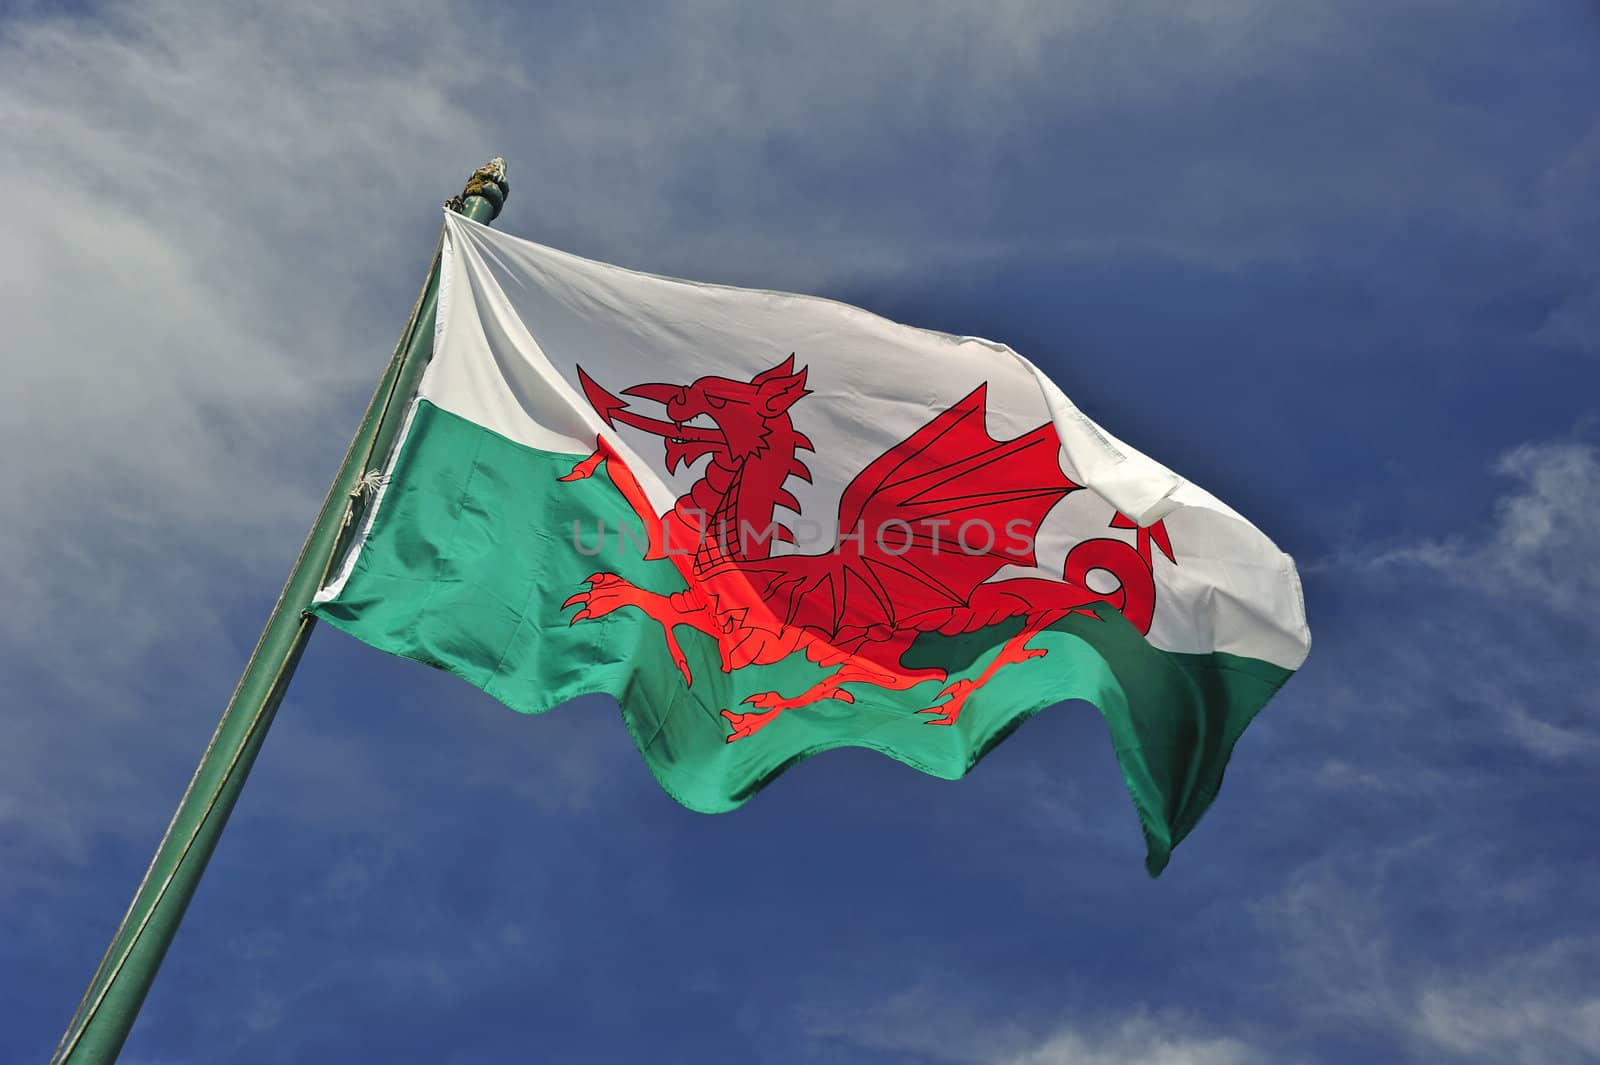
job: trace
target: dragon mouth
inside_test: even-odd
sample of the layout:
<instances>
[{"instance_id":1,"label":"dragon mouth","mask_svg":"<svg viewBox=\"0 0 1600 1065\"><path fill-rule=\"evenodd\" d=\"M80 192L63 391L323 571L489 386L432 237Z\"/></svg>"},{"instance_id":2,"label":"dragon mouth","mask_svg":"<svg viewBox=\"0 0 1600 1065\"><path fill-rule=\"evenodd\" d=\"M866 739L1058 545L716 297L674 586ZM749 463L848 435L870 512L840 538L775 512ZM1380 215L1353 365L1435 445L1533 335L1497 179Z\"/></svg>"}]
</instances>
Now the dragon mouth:
<instances>
[{"instance_id":1,"label":"dragon mouth","mask_svg":"<svg viewBox=\"0 0 1600 1065\"><path fill-rule=\"evenodd\" d=\"M629 409L629 401L611 393L598 384L579 366L578 373L582 387L591 404L608 426L614 427L619 423L663 438L666 445L668 473L673 472L679 463L690 464L707 454L727 448L726 436L704 413L686 422L651 417ZM666 405L666 394L656 395L668 386L645 385L626 390L626 394L637 394L646 399ZM709 424L695 424L704 418ZM674 394L680 390L672 388Z\"/></svg>"},{"instance_id":2,"label":"dragon mouth","mask_svg":"<svg viewBox=\"0 0 1600 1065\"><path fill-rule=\"evenodd\" d=\"M675 472L680 463L687 468L706 455L725 449L725 438L721 431L715 427L674 421L672 431L665 436L665 457L668 474Z\"/></svg>"},{"instance_id":3,"label":"dragon mouth","mask_svg":"<svg viewBox=\"0 0 1600 1065\"><path fill-rule=\"evenodd\" d=\"M694 443L722 443L725 439L724 435L707 414L701 414L686 422L672 421L673 430L665 436L669 442L682 445Z\"/></svg>"},{"instance_id":4,"label":"dragon mouth","mask_svg":"<svg viewBox=\"0 0 1600 1065\"><path fill-rule=\"evenodd\" d=\"M714 426L697 425L690 422L669 421L650 417L622 408L611 411L607 423L620 423L664 438L667 442L680 445L704 444L725 445L725 438L722 432Z\"/></svg>"}]
</instances>

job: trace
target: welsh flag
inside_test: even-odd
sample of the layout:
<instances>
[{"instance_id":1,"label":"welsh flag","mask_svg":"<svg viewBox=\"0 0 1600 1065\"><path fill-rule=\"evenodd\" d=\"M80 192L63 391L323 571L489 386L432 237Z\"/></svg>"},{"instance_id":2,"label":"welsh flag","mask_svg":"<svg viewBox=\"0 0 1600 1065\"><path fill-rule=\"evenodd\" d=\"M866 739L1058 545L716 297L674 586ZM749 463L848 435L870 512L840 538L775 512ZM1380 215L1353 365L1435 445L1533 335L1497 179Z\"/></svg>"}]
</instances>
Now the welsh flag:
<instances>
[{"instance_id":1,"label":"welsh flag","mask_svg":"<svg viewBox=\"0 0 1600 1065\"><path fill-rule=\"evenodd\" d=\"M1033 364L1000 343L915 329L827 299L702 284L637 273L510 237L447 212L434 354L358 539L314 605L316 615L372 646L453 672L521 713L538 713L585 693L613 695L644 761L669 795L698 812L732 810L801 758L838 746L868 747L935 776L957 779L1032 714L1066 700L1088 700L1102 713L1147 839L1149 872L1156 875L1211 802L1241 731L1307 655L1310 637L1294 563L1239 513L1095 425Z\"/></svg>"}]
</instances>

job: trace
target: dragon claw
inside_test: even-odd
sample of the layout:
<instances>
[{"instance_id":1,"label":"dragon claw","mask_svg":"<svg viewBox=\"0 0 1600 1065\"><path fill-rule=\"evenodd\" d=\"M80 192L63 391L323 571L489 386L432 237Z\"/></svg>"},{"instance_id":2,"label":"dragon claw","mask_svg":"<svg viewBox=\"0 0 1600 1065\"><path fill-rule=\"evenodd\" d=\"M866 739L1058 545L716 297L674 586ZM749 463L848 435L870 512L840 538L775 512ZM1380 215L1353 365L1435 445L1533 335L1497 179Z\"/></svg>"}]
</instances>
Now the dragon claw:
<instances>
[{"instance_id":1,"label":"dragon claw","mask_svg":"<svg viewBox=\"0 0 1600 1065\"><path fill-rule=\"evenodd\" d=\"M964 707L965 701L979 685L976 681L969 679L958 679L945 687L938 697L942 702L916 712L921 715L931 715L923 722L928 725L949 726L954 725Z\"/></svg>"},{"instance_id":2,"label":"dragon claw","mask_svg":"<svg viewBox=\"0 0 1600 1065\"><path fill-rule=\"evenodd\" d=\"M956 702L964 702L969 695L979 686L977 681L970 679L958 679L945 687L941 692L939 698L946 699Z\"/></svg>"},{"instance_id":3,"label":"dragon claw","mask_svg":"<svg viewBox=\"0 0 1600 1065\"><path fill-rule=\"evenodd\" d=\"M741 705L754 706L756 710L745 712L722 710L722 715L732 724L734 731L725 741L732 742L750 735L764 726L783 711L811 705L827 699L837 700L849 704L855 701L853 696L848 692L836 687L821 685L799 696L788 698L774 691L753 694L742 700Z\"/></svg>"},{"instance_id":4,"label":"dragon claw","mask_svg":"<svg viewBox=\"0 0 1600 1065\"><path fill-rule=\"evenodd\" d=\"M603 452L597 450L592 455L580 462L567 474L558 478L559 482L572 482L587 479L593 475L604 458Z\"/></svg>"},{"instance_id":5,"label":"dragon claw","mask_svg":"<svg viewBox=\"0 0 1600 1065\"><path fill-rule=\"evenodd\" d=\"M819 692L813 691L794 698L787 698L773 691L754 694L743 699L741 705L752 705L765 710L786 710L811 705L826 699L837 700L849 704L854 704L854 697L847 691L837 688Z\"/></svg>"},{"instance_id":6,"label":"dragon claw","mask_svg":"<svg viewBox=\"0 0 1600 1065\"><path fill-rule=\"evenodd\" d=\"M731 743L754 734L768 723L782 711L775 709L765 711L742 713L724 709L721 714L732 726L733 732L725 738L725 742ZM746 703L752 701L747 698Z\"/></svg>"},{"instance_id":7,"label":"dragon claw","mask_svg":"<svg viewBox=\"0 0 1600 1065\"><path fill-rule=\"evenodd\" d=\"M667 652L688 685L692 685L692 673L686 656L673 631L673 626L683 620L667 599L655 593L636 587L626 579L614 573L596 572L583 579L589 587L570 596L562 605L562 610L575 606L580 610L569 620L569 628L581 621L603 618L625 607L636 608L662 626Z\"/></svg>"},{"instance_id":8,"label":"dragon claw","mask_svg":"<svg viewBox=\"0 0 1600 1065\"><path fill-rule=\"evenodd\" d=\"M626 581L613 574L605 573L595 573L584 579L590 587L571 596L562 604L562 610L579 605L580 611L570 620L569 625L575 625L578 621L602 617L625 605L638 605L629 597L629 593L638 593Z\"/></svg>"}]
</instances>

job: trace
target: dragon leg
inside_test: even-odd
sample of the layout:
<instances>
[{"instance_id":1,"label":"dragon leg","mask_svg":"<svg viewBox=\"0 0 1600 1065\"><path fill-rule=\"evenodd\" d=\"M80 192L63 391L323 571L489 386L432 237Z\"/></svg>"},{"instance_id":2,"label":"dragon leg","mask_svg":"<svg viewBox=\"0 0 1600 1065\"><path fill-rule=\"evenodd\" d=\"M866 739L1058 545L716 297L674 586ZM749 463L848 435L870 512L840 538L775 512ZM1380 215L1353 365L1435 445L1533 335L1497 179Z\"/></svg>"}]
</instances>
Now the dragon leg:
<instances>
[{"instance_id":1,"label":"dragon leg","mask_svg":"<svg viewBox=\"0 0 1600 1065\"><path fill-rule=\"evenodd\" d=\"M944 701L918 711L919 714L931 715L925 723L932 725L949 726L956 724L969 696L993 677L1004 666L1045 656L1048 652L1040 647L1031 649L1026 646L1031 638L1066 615L1070 610L1048 610L1029 615L1020 631L1005 642L996 656L977 677L955 680L941 692L939 698Z\"/></svg>"},{"instance_id":2,"label":"dragon leg","mask_svg":"<svg viewBox=\"0 0 1600 1065\"><path fill-rule=\"evenodd\" d=\"M733 730L725 739L730 743L754 734L785 710L811 705L826 699L833 699L847 704L854 702L854 696L839 687L841 670L794 697L786 698L775 692L765 692L747 697L741 704L755 706L757 710L742 712L724 709L721 713L729 722Z\"/></svg>"},{"instance_id":3,"label":"dragon leg","mask_svg":"<svg viewBox=\"0 0 1600 1065\"><path fill-rule=\"evenodd\" d=\"M838 662L837 670L797 696L785 697L777 692L758 693L743 700L743 705L755 706L758 710L742 712L725 710L721 713L732 724L733 732L727 739L729 743L753 734L785 710L811 705L830 699L849 704L854 702L854 696L841 687L846 684L868 684L890 690L905 690L925 681L946 679L946 671L938 668L908 668L899 664L900 657L919 634L914 631L895 632L888 640L869 644L870 653L837 652L826 657ZM821 664L833 664L826 659Z\"/></svg>"},{"instance_id":4,"label":"dragon leg","mask_svg":"<svg viewBox=\"0 0 1600 1065\"><path fill-rule=\"evenodd\" d=\"M585 579L590 588L572 595L563 605L563 610L575 605L581 607L568 624L603 617L623 607L636 607L661 625L667 650L683 675L687 684L692 684L692 676L684 653L674 631L676 626L685 624L713 634L709 620L697 612L681 610L669 597L636 587L624 578L612 573L596 573Z\"/></svg>"}]
</instances>

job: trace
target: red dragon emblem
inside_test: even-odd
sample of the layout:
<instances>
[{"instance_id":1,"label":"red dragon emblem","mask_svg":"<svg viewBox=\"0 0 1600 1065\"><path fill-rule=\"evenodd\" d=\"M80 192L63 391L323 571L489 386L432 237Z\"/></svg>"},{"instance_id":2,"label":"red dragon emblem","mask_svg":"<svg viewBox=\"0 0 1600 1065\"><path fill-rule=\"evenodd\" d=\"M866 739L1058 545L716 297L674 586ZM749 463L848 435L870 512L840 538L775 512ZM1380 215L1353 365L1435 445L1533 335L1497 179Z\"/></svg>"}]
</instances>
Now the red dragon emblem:
<instances>
[{"instance_id":1,"label":"red dragon emblem","mask_svg":"<svg viewBox=\"0 0 1600 1065\"><path fill-rule=\"evenodd\" d=\"M1035 567L1034 538L1047 513L1080 487L1060 470L1058 435L1049 422L1011 440L995 440L986 429L986 389L982 385L865 467L842 492L837 539L824 553L772 553L773 542L795 543L794 533L773 518L779 508L799 515L801 505L785 486L791 478L812 479L800 454L816 448L793 424L790 409L809 392L792 356L748 381L707 375L687 385L640 384L622 394L662 405L667 420L641 415L577 368L587 398L608 426L624 425L664 438L666 471L708 460L702 477L664 514L655 513L634 475L605 440L562 481L590 478L602 464L646 528L649 558L671 558L688 588L668 596L638 588L614 573L596 573L562 606L579 607L572 624L632 606L657 621L687 684L694 681L674 630L689 625L715 640L725 673L753 664L773 664L798 651L831 673L803 693L761 693L744 700L750 711L722 710L732 729L728 743L750 736L784 711L829 700L855 701L844 685L867 684L894 691L948 678L943 668L907 668L901 659L921 633L962 634L1020 616L1024 624L977 677L952 682L923 713L932 725L954 725L970 695L1005 666L1047 654L1027 646L1033 636L1073 612L1094 617L1093 604L1107 602L1143 633L1149 630L1155 601L1151 544L1175 562L1163 524L1140 528L1119 512L1110 527L1136 530L1136 546L1114 538L1085 539L1070 549L1061 580L1028 576L993 580L1003 566ZM1107 571L1118 585L1110 592L1095 592L1086 580L1093 571Z\"/></svg>"}]
</instances>

